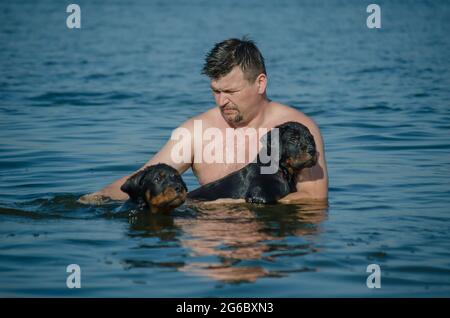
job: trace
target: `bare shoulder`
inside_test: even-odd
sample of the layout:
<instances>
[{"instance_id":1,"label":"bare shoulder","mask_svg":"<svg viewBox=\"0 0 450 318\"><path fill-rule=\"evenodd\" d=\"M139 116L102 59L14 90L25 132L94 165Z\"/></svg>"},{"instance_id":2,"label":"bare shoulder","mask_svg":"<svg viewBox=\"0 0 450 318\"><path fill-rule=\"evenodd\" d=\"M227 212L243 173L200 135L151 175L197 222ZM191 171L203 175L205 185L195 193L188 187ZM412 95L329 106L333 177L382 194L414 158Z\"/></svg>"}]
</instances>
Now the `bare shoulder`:
<instances>
[{"instance_id":1,"label":"bare shoulder","mask_svg":"<svg viewBox=\"0 0 450 318\"><path fill-rule=\"evenodd\" d=\"M186 128L192 132L193 132L195 122L199 120L202 124L202 128L213 126L218 119L219 119L220 113L217 108L218 107L214 107L200 114L193 117L192 117L181 124L180 127Z\"/></svg>"},{"instance_id":2,"label":"bare shoulder","mask_svg":"<svg viewBox=\"0 0 450 318\"><path fill-rule=\"evenodd\" d=\"M295 121L300 123L304 125L309 128L311 132L315 136L320 134L319 128L313 119L302 112L298 110L293 107L278 103L272 101L272 106L274 114L273 118L276 118L276 122L275 125L278 125L288 121Z\"/></svg>"}]
</instances>

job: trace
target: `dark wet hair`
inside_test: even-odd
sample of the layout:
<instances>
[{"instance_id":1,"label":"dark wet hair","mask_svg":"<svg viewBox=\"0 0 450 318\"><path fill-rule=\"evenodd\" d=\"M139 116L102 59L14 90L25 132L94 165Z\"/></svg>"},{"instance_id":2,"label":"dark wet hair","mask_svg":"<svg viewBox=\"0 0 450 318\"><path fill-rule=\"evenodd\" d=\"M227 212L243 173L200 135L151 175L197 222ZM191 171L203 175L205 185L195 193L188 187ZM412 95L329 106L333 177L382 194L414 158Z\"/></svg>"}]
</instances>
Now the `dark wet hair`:
<instances>
[{"instance_id":1,"label":"dark wet hair","mask_svg":"<svg viewBox=\"0 0 450 318\"><path fill-rule=\"evenodd\" d=\"M248 81L253 83L256 79L258 75L262 73L267 75L265 67L264 59L254 42L245 37L241 40L234 38L226 40L220 43L216 43L212 50L206 55L205 62L202 72L210 78L216 80L228 74L235 66L239 66L243 72L245 77Z\"/></svg>"}]
</instances>

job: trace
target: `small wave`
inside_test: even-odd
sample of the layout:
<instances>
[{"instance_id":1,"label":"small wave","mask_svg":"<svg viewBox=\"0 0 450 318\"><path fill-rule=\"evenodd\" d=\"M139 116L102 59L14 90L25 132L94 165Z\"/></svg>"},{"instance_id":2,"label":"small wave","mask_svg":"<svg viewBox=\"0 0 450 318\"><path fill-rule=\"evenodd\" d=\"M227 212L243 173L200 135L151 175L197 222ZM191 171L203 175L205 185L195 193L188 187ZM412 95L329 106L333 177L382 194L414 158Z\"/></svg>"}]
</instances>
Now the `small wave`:
<instances>
[{"instance_id":1,"label":"small wave","mask_svg":"<svg viewBox=\"0 0 450 318\"><path fill-rule=\"evenodd\" d=\"M37 212L23 210L11 208L4 207L0 207L0 215L18 217L28 218L35 219L52 219L54 218L58 219L63 218L71 218L69 217L65 217L61 215L57 214L49 213L45 214Z\"/></svg>"},{"instance_id":2,"label":"small wave","mask_svg":"<svg viewBox=\"0 0 450 318\"><path fill-rule=\"evenodd\" d=\"M396 113L404 110L403 108L397 107L392 106L385 102L379 102L372 105L362 106L358 109L362 111L366 111L385 112L396 112ZM364 95L359 98L364 99Z\"/></svg>"},{"instance_id":3,"label":"small wave","mask_svg":"<svg viewBox=\"0 0 450 318\"><path fill-rule=\"evenodd\" d=\"M33 105L36 106L50 106L61 105L87 106L104 105L110 105L112 101L133 99L140 96L139 94L120 92L48 92L36 96L30 97L29 100L35 102Z\"/></svg>"},{"instance_id":4,"label":"small wave","mask_svg":"<svg viewBox=\"0 0 450 318\"><path fill-rule=\"evenodd\" d=\"M77 201L79 197L78 195L70 194L59 194L46 198L40 198L13 204L0 206L0 215L21 217L37 219L51 219L55 218L72 219L85 219L103 217L110 217L115 214L116 209L120 206L120 203L113 201L110 203L99 206L86 205Z\"/></svg>"},{"instance_id":5,"label":"small wave","mask_svg":"<svg viewBox=\"0 0 450 318\"><path fill-rule=\"evenodd\" d=\"M446 150L450 149L450 144L433 144L411 145L402 145L400 144L390 145L384 144L386 145L364 145L360 146L360 150L361 149L376 151L394 151L415 150Z\"/></svg>"},{"instance_id":6,"label":"small wave","mask_svg":"<svg viewBox=\"0 0 450 318\"><path fill-rule=\"evenodd\" d=\"M395 73L398 71L399 67L386 67L374 66L372 67L365 67L356 71L349 73L350 74L356 74L358 75L363 74L382 73L388 72L389 73Z\"/></svg>"}]
</instances>

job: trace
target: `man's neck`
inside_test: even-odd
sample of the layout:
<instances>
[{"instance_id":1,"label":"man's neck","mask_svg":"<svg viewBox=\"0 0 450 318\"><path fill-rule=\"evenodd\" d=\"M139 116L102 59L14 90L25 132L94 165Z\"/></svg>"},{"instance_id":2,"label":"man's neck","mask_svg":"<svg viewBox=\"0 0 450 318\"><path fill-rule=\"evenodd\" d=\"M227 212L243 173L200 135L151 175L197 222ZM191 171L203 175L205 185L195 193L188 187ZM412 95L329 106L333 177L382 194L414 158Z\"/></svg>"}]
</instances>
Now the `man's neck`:
<instances>
[{"instance_id":1,"label":"man's neck","mask_svg":"<svg viewBox=\"0 0 450 318\"><path fill-rule=\"evenodd\" d=\"M229 124L230 127L235 129L240 128L253 128L257 129L261 127L265 123L266 119L266 115L270 104L270 100L266 98L262 100L261 104L258 106L260 107L258 112L255 116L245 123Z\"/></svg>"}]
</instances>

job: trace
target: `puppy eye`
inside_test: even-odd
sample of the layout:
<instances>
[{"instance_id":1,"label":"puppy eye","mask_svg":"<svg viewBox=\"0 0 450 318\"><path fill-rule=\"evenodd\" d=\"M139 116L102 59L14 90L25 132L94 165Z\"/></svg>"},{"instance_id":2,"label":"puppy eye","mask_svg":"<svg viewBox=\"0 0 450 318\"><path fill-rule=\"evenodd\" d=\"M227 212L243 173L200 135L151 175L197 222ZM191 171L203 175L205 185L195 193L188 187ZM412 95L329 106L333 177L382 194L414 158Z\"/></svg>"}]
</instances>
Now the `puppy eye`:
<instances>
[{"instance_id":1,"label":"puppy eye","mask_svg":"<svg viewBox=\"0 0 450 318\"><path fill-rule=\"evenodd\" d=\"M154 182L158 182L157 183L161 181L161 177L159 176L158 176L154 178Z\"/></svg>"}]
</instances>

